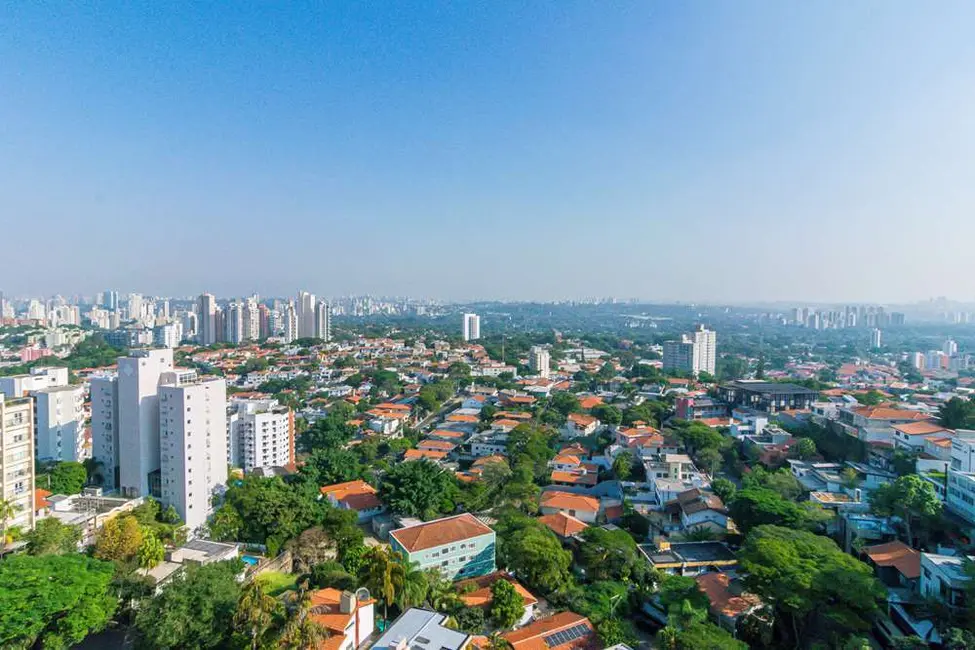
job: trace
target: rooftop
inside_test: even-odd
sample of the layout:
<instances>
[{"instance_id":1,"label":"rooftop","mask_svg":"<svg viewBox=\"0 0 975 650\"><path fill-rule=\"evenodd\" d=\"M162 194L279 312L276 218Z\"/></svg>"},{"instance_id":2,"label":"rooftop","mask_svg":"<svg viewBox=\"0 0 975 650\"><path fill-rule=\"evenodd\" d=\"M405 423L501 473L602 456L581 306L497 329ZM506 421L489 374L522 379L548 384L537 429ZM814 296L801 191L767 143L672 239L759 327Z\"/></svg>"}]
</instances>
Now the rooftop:
<instances>
[{"instance_id":1,"label":"rooftop","mask_svg":"<svg viewBox=\"0 0 975 650\"><path fill-rule=\"evenodd\" d=\"M503 638L510 643L514 650L577 650L600 647L594 628L587 617L568 611L537 620L518 630L504 634Z\"/></svg>"},{"instance_id":2,"label":"rooftop","mask_svg":"<svg viewBox=\"0 0 975 650\"><path fill-rule=\"evenodd\" d=\"M389 534L394 538L410 553L436 547L484 535L493 534L493 530L468 512L463 514L405 527L393 531Z\"/></svg>"},{"instance_id":3,"label":"rooftop","mask_svg":"<svg viewBox=\"0 0 975 650\"><path fill-rule=\"evenodd\" d=\"M817 395L816 391L798 385L787 383L769 382L758 380L736 380L722 385L722 388L729 389L741 390L749 392L785 394L800 394Z\"/></svg>"},{"instance_id":4,"label":"rooftop","mask_svg":"<svg viewBox=\"0 0 975 650\"><path fill-rule=\"evenodd\" d=\"M920 577L920 553L898 540L887 543L863 548L863 553L876 565L882 567L894 567L908 579L915 579Z\"/></svg>"},{"instance_id":5,"label":"rooftop","mask_svg":"<svg viewBox=\"0 0 975 650\"><path fill-rule=\"evenodd\" d=\"M469 635L447 628L444 624L446 618L443 614L419 608L410 608L398 617L372 647L376 650L392 650L398 647L404 647L410 650L460 650L468 644L470 639Z\"/></svg>"}]
</instances>

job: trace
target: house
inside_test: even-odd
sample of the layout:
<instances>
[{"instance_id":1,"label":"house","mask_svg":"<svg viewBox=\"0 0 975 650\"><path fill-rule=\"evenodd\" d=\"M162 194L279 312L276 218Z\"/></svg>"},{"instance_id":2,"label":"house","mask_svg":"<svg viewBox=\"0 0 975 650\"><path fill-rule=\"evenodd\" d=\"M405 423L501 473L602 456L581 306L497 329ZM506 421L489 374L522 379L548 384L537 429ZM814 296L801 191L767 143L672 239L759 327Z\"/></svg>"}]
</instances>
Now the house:
<instances>
[{"instance_id":1,"label":"house","mask_svg":"<svg viewBox=\"0 0 975 650\"><path fill-rule=\"evenodd\" d=\"M560 513L568 515L588 524L596 523L600 508L600 502L597 498L563 491L547 491L541 496L540 505L540 510L543 515L548 515Z\"/></svg>"},{"instance_id":2,"label":"house","mask_svg":"<svg viewBox=\"0 0 975 650\"><path fill-rule=\"evenodd\" d=\"M783 410L809 409L818 396L817 392L798 385L758 380L737 380L719 386L717 390L717 396L719 400L733 407L746 407L757 410L772 413Z\"/></svg>"},{"instance_id":3,"label":"house","mask_svg":"<svg viewBox=\"0 0 975 650\"><path fill-rule=\"evenodd\" d=\"M565 425L561 429L562 438L569 439L591 435L595 433L602 424L596 417L580 413L571 413L567 417Z\"/></svg>"},{"instance_id":4,"label":"house","mask_svg":"<svg viewBox=\"0 0 975 650\"><path fill-rule=\"evenodd\" d=\"M913 590L917 589L921 571L921 553L898 540L873 546L863 547L861 554L867 563L872 566L878 579L888 587L895 588L907 588Z\"/></svg>"},{"instance_id":5,"label":"house","mask_svg":"<svg viewBox=\"0 0 975 650\"><path fill-rule=\"evenodd\" d=\"M446 460L447 456L446 452L434 450L414 449L407 449L404 454L404 460L406 461L426 459L436 463L439 463Z\"/></svg>"},{"instance_id":6,"label":"house","mask_svg":"<svg viewBox=\"0 0 975 650\"><path fill-rule=\"evenodd\" d=\"M461 409L480 410L489 403L487 397L484 395L476 394L478 395L472 395L464 399L461 405Z\"/></svg>"},{"instance_id":7,"label":"house","mask_svg":"<svg viewBox=\"0 0 975 650\"><path fill-rule=\"evenodd\" d=\"M555 533L563 543L571 538L582 533L589 525L574 516L558 511L552 514L544 515L538 518L538 521L546 526Z\"/></svg>"},{"instance_id":8,"label":"house","mask_svg":"<svg viewBox=\"0 0 975 650\"><path fill-rule=\"evenodd\" d=\"M374 599L370 598L367 590L361 589L354 593L331 588L312 591L309 595L309 619L320 625L328 631L330 637L318 647L322 650L354 650L364 644L375 630Z\"/></svg>"},{"instance_id":9,"label":"house","mask_svg":"<svg viewBox=\"0 0 975 650\"><path fill-rule=\"evenodd\" d=\"M455 586L460 593L460 599L466 607L489 608L493 599L492 586L499 580L507 580L521 596L524 602L524 613L517 623L516 627L523 626L533 618L538 600L516 580L507 573L498 571L480 577L459 581Z\"/></svg>"},{"instance_id":10,"label":"house","mask_svg":"<svg viewBox=\"0 0 975 650\"><path fill-rule=\"evenodd\" d=\"M333 506L343 509L357 511L359 523L368 521L383 511L383 505L378 496L376 489L362 480L358 480L321 487L320 492Z\"/></svg>"},{"instance_id":11,"label":"house","mask_svg":"<svg viewBox=\"0 0 975 650\"><path fill-rule=\"evenodd\" d=\"M457 445L447 441L431 439L423 439L417 445L417 449L423 451L439 451L444 452L449 455L455 449Z\"/></svg>"},{"instance_id":12,"label":"house","mask_svg":"<svg viewBox=\"0 0 975 650\"><path fill-rule=\"evenodd\" d=\"M677 494L677 498L665 504L665 512L669 515L672 528L683 531L702 529L711 530L718 533L726 533L728 528L728 512L722 500L715 494L703 491L699 488L693 488Z\"/></svg>"},{"instance_id":13,"label":"house","mask_svg":"<svg viewBox=\"0 0 975 650\"><path fill-rule=\"evenodd\" d=\"M471 643L472 639L470 635L446 627L446 615L425 609L410 608L393 621L376 642L372 646L372 650L465 650Z\"/></svg>"},{"instance_id":14,"label":"house","mask_svg":"<svg viewBox=\"0 0 975 650\"><path fill-rule=\"evenodd\" d=\"M594 487L598 482L598 467L593 464L581 464L577 467L572 469L562 470L554 470L551 475L551 480L554 485L569 486L575 486Z\"/></svg>"},{"instance_id":15,"label":"house","mask_svg":"<svg viewBox=\"0 0 975 650\"><path fill-rule=\"evenodd\" d=\"M709 601L709 610L718 625L732 633L736 634L742 621L749 616L753 615L763 607L763 601L756 595L743 592L727 572L712 572L697 576L695 579L702 592L706 595Z\"/></svg>"},{"instance_id":16,"label":"house","mask_svg":"<svg viewBox=\"0 0 975 650\"><path fill-rule=\"evenodd\" d=\"M513 650L600 650L602 646L591 622L585 617L570 611L565 611L536 621L518 630L501 635L511 646Z\"/></svg>"},{"instance_id":17,"label":"house","mask_svg":"<svg viewBox=\"0 0 975 650\"><path fill-rule=\"evenodd\" d=\"M934 421L933 417L929 414L919 411L896 408L888 406L854 406L838 409L838 423L844 432L865 442L882 442L894 445L894 426L923 421Z\"/></svg>"},{"instance_id":18,"label":"house","mask_svg":"<svg viewBox=\"0 0 975 650\"><path fill-rule=\"evenodd\" d=\"M919 421L893 425L895 448L903 449L914 452L925 452L927 438L933 435L950 437L952 431L930 420Z\"/></svg>"},{"instance_id":19,"label":"house","mask_svg":"<svg viewBox=\"0 0 975 650\"><path fill-rule=\"evenodd\" d=\"M952 607L960 606L964 604L967 583L972 579L965 573L966 559L975 561L975 556L949 555L922 552L920 562L921 571L920 582L920 591L922 596L931 597Z\"/></svg>"},{"instance_id":20,"label":"house","mask_svg":"<svg viewBox=\"0 0 975 650\"><path fill-rule=\"evenodd\" d=\"M644 544L638 547L644 556L656 570L671 574L695 576L713 571L730 570L737 566L737 558L724 542L686 542L674 543L664 540L658 540L656 545Z\"/></svg>"},{"instance_id":21,"label":"house","mask_svg":"<svg viewBox=\"0 0 975 650\"><path fill-rule=\"evenodd\" d=\"M728 405L708 397L705 396L701 397L677 397L675 405L676 417L680 419L687 420L707 419L716 418L727 418L729 412Z\"/></svg>"},{"instance_id":22,"label":"house","mask_svg":"<svg viewBox=\"0 0 975 650\"><path fill-rule=\"evenodd\" d=\"M495 532L469 512L458 515L399 528L390 532L390 542L393 549L402 553L408 563L416 563L423 569L436 569L450 579L475 577L495 571Z\"/></svg>"},{"instance_id":23,"label":"house","mask_svg":"<svg viewBox=\"0 0 975 650\"><path fill-rule=\"evenodd\" d=\"M604 403L602 398L598 396L585 396L578 399L581 408L588 411Z\"/></svg>"}]
</instances>

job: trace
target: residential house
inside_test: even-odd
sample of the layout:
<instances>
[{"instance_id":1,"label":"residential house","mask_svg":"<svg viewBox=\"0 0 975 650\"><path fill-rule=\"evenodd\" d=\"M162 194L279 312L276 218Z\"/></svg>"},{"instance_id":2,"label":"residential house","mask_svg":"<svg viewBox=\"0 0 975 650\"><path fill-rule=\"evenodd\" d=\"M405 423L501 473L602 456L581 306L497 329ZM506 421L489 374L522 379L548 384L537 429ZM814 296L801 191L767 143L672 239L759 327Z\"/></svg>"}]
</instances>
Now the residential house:
<instances>
[{"instance_id":1,"label":"residential house","mask_svg":"<svg viewBox=\"0 0 975 650\"><path fill-rule=\"evenodd\" d=\"M929 414L924 412L885 406L853 406L839 409L839 424L845 433L868 443L875 442L894 444L894 426L916 422L927 421L933 421L933 417Z\"/></svg>"},{"instance_id":2,"label":"residential house","mask_svg":"<svg viewBox=\"0 0 975 650\"><path fill-rule=\"evenodd\" d=\"M922 552L920 562L921 571L920 582L920 591L922 596L934 598L952 607L962 606L965 601L966 587L971 578L966 574L965 569L966 560L975 561L975 556L950 555Z\"/></svg>"},{"instance_id":3,"label":"residential house","mask_svg":"<svg viewBox=\"0 0 975 650\"><path fill-rule=\"evenodd\" d=\"M446 461L448 455L447 452L427 449L409 449L404 452L404 460L407 461L425 459L439 464Z\"/></svg>"},{"instance_id":4,"label":"residential house","mask_svg":"<svg viewBox=\"0 0 975 650\"><path fill-rule=\"evenodd\" d=\"M722 500L716 495L710 492L706 492L698 488L693 488L677 494L677 498L665 504L665 512L669 517L669 522L666 528L670 530L687 531L706 529L722 534L727 532L729 519L728 512Z\"/></svg>"},{"instance_id":5,"label":"residential house","mask_svg":"<svg viewBox=\"0 0 975 650\"><path fill-rule=\"evenodd\" d=\"M727 418L729 413L728 405L706 396L696 396L694 397L680 397L676 399L675 407L676 411L676 417L685 420L696 420L716 418Z\"/></svg>"},{"instance_id":6,"label":"residential house","mask_svg":"<svg viewBox=\"0 0 975 650\"><path fill-rule=\"evenodd\" d=\"M673 543L661 539L654 545L646 544L638 546L641 552L656 570L670 574L695 576L713 571L731 570L737 566L736 556L724 542L685 542Z\"/></svg>"},{"instance_id":7,"label":"residential house","mask_svg":"<svg viewBox=\"0 0 975 650\"><path fill-rule=\"evenodd\" d=\"M864 547L861 552L864 561L872 567L878 579L888 587L893 588L903 588L913 591L917 590L921 571L921 554L899 540L895 540L887 543Z\"/></svg>"},{"instance_id":8,"label":"residential house","mask_svg":"<svg viewBox=\"0 0 975 650\"><path fill-rule=\"evenodd\" d=\"M570 611L566 611L545 618L539 619L515 631L504 634L503 639L509 643L513 650L600 650L602 646L591 622L585 617Z\"/></svg>"},{"instance_id":9,"label":"residential house","mask_svg":"<svg viewBox=\"0 0 975 650\"><path fill-rule=\"evenodd\" d=\"M493 600L492 586L499 580L504 580L510 583L521 596L524 602L524 612L515 626L519 627L525 625L533 618L538 600L522 585L516 579L504 572L498 571L479 577L460 581L455 585L460 593L460 599L466 607L489 608Z\"/></svg>"},{"instance_id":10,"label":"residential house","mask_svg":"<svg viewBox=\"0 0 975 650\"><path fill-rule=\"evenodd\" d=\"M591 435L600 429L601 423L596 417L581 413L572 413L567 416L565 425L561 428L561 436L565 439L571 439Z\"/></svg>"},{"instance_id":11,"label":"residential house","mask_svg":"<svg viewBox=\"0 0 975 650\"><path fill-rule=\"evenodd\" d=\"M548 491L542 494L540 502L540 510L543 515L549 515L560 513L570 516L588 524L596 523L600 508L600 502L598 498L561 491Z\"/></svg>"},{"instance_id":12,"label":"residential house","mask_svg":"<svg viewBox=\"0 0 975 650\"><path fill-rule=\"evenodd\" d=\"M573 516L558 510L552 514L544 515L539 517L538 521L543 524L555 533L558 538L564 543L582 533L589 525Z\"/></svg>"},{"instance_id":13,"label":"residential house","mask_svg":"<svg viewBox=\"0 0 975 650\"><path fill-rule=\"evenodd\" d=\"M764 605L760 597L743 591L737 581L727 573L721 572L713 572L700 575L695 578L701 590L708 598L710 613L719 626L736 635L742 622L747 618L756 614Z\"/></svg>"},{"instance_id":14,"label":"residential house","mask_svg":"<svg viewBox=\"0 0 975 650\"><path fill-rule=\"evenodd\" d=\"M370 598L367 590L361 589L354 593L331 588L327 588L309 592L309 619L318 624L328 631L329 637L319 646L320 650L354 650L362 646L375 630L374 599Z\"/></svg>"},{"instance_id":15,"label":"residential house","mask_svg":"<svg viewBox=\"0 0 975 650\"><path fill-rule=\"evenodd\" d=\"M493 572L495 568L495 532L469 512L462 514L400 528L390 532L390 542L393 549L402 553L409 563L415 562L423 569L436 569L450 579L475 577Z\"/></svg>"},{"instance_id":16,"label":"residential house","mask_svg":"<svg viewBox=\"0 0 975 650\"><path fill-rule=\"evenodd\" d=\"M322 487L320 490L322 495L334 506L341 509L357 511L359 523L369 521L383 511L383 505L378 496L376 489L362 480L356 480Z\"/></svg>"},{"instance_id":17,"label":"residential house","mask_svg":"<svg viewBox=\"0 0 975 650\"><path fill-rule=\"evenodd\" d=\"M372 650L466 650L471 644L472 636L447 627L447 616L438 612L417 608L410 608L393 621L376 642L371 646Z\"/></svg>"},{"instance_id":18,"label":"residential house","mask_svg":"<svg viewBox=\"0 0 975 650\"><path fill-rule=\"evenodd\" d=\"M931 436L950 436L953 432L931 420L919 421L893 425L895 448L903 449L916 453L921 453L926 450L927 438Z\"/></svg>"}]
</instances>

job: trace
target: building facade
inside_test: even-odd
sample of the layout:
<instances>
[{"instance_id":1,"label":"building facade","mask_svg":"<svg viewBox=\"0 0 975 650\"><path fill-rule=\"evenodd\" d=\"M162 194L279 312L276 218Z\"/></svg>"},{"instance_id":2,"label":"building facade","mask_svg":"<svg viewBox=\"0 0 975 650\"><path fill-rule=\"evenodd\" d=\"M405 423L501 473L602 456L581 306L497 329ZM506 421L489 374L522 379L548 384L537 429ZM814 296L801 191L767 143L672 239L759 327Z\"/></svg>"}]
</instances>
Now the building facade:
<instances>
[{"instance_id":1,"label":"building facade","mask_svg":"<svg viewBox=\"0 0 975 650\"><path fill-rule=\"evenodd\" d=\"M494 531L470 513L453 516L390 531L390 542L393 549L402 553L409 564L415 562L423 569L436 569L451 580L474 577L494 572L496 568L495 561L496 540Z\"/></svg>"},{"instance_id":2,"label":"building facade","mask_svg":"<svg viewBox=\"0 0 975 650\"><path fill-rule=\"evenodd\" d=\"M529 355L529 366L534 373L544 378L548 378L551 373L550 367L551 361L551 357L549 352L546 348L539 346L535 346L531 348Z\"/></svg>"},{"instance_id":3,"label":"building facade","mask_svg":"<svg viewBox=\"0 0 975 650\"><path fill-rule=\"evenodd\" d=\"M33 433L33 407L31 398L17 397L9 398L0 392L0 499L11 505L15 512L6 522L6 527L18 526L27 531L33 528L35 519L34 496L34 481L35 475ZM5 540L0 539L0 548L5 544Z\"/></svg>"},{"instance_id":4,"label":"building facade","mask_svg":"<svg viewBox=\"0 0 975 650\"><path fill-rule=\"evenodd\" d=\"M36 456L38 460L69 461L82 462L90 456L90 449L86 448L84 432L84 408L85 390L83 385L66 385L37 390L30 394L34 398L35 444Z\"/></svg>"},{"instance_id":5,"label":"building facade","mask_svg":"<svg viewBox=\"0 0 975 650\"><path fill-rule=\"evenodd\" d=\"M216 298L212 294L204 293L199 297L197 306L198 316L198 340L201 345L211 345L217 342L217 335L218 331L216 314L217 310Z\"/></svg>"},{"instance_id":6,"label":"building facade","mask_svg":"<svg viewBox=\"0 0 975 650\"><path fill-rule=\"evenodd\" d=\"M463 320L462 324L463 328L463 337L465 341L472 341L480 339L480 319L478 315L473 313L465 313L463 316Z\"/></svg>"},{"instance_id":7,"label":"building facade","mask_svg":"<svg viewBox=\"0 0 975 650\"><path fill-rule=\"evenodd\" d=\"M230 411L231 415L228 419L228 429L229 437L228 446L230 465L242 468L247 474L260 468L283 467L294 467L294 416L290 408L280 404L275 399L257 400L233 399L230 403Z\"/></svg>"}]
</instances>

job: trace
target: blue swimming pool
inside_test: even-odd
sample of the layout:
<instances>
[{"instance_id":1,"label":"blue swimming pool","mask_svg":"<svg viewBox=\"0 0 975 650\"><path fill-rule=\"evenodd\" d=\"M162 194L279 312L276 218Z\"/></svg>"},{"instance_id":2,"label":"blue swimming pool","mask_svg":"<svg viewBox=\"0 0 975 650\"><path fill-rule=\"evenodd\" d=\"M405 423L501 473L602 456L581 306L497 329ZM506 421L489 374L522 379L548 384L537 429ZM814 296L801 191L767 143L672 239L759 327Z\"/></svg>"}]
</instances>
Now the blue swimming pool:
<instances>
[{"instance_id":1,"label":"blue swimming pool","mask_svg":"<svg viewBox=\"0 0 975 650\"><path fill-rule=\"evenodd\" d=\"M252 556L246 555L241 556L242 561L249 565L256 566L259 562L259 558Z\"/></svg>"}]
</instances>

